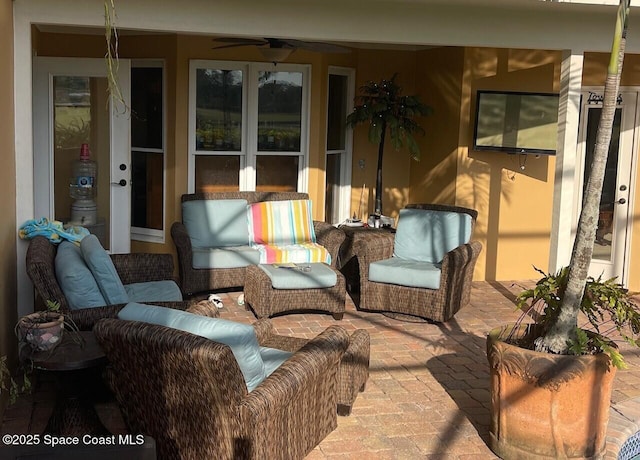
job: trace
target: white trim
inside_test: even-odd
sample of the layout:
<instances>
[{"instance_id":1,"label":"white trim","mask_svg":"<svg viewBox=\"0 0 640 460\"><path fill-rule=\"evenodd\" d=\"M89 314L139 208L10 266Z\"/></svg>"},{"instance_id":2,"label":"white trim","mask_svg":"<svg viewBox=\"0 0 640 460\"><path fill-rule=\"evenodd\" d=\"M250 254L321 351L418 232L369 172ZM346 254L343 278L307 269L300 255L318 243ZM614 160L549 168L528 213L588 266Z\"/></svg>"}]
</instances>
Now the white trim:
<instances>
[{"instance_id":1,"label":"white trim","mask_svg":"<svg viewBox=\"0 0 640 460\"><path fill-rule=\"evenodd\" d=\"M572 230L574 223L572 216L575 205L576 157L580 110L580 101L584 54L580 51L564 50L562 55L558 123L558 137L555 170L552 222L550 245L549 272L555 272L560 268L569 264L573 243Z\"/></svg>"},{"instance_id":2,"label":"white trim","mask_svg":"<svg viewBox=\"0 0 640 460\"><path fill-rule=\"evenodd\" d=\"M19 239L17 230L27 220L35 217L34 202L33 152L32 87L31 30L30 11L24 11L24 3L14 3L14 100L21 103L14 103L14 114L16 182L16 230L17 260L17 315L21 316L33 311L33 302L34 298L33 285L26 275L26 254L28 243Z\"/></svg>"}]
</instances>

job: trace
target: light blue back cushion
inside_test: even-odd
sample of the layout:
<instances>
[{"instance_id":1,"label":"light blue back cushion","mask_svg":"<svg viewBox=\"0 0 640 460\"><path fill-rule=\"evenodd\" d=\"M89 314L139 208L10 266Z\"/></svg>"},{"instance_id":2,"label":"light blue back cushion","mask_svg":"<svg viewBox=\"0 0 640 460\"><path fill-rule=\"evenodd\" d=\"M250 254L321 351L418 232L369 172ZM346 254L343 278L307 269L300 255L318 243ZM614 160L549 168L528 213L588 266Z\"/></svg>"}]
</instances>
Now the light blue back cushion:
<instances>
[{"instance_id":1,"label":"light blue back cushion","mask_svg":"<svg viewBox=\"0 0 640 460\"><path fill-rule=\"evenodd\" d=\"M241 246L249 244L249 231L247 213L247 201L242 199L223 199L219 200L197 200L182 202L182 219L191 240L193 247L198 248Z\"/></svg>"},{"instance_id":2,"label":"light blue back cushion","mask_svg":"<svg viewBox=\"0 0 640 460\"><path fill-rule=\"evenodd\" d=\"M107 305L91 272L85 263L79 246L69 241L62 241L58 247L55 259L55 265L56 277L71 309L76 309L87 308Z\"/></svg>"},{"instance_id":3,"label":"light blue back cushion","mask_svg":"<svg viewBox=\"0 0 640 460\"><path fill-rule=\"evenodd\" d=\"M248 391L252 391L266 376L264 363L260 353L260 348L253 328L249 325L217 318L211 318L173 309L136 303L129 303L118 313L118 317L124 320L139 321L169 327L194 334L229 346L239 366L247 385Z\"/></svg>"},{"instance_id":4,"label":"light blue back cushion","mask_svg":"<svg viewBox=\"0 0 640 460\"><path fill-rule=\"evenodd\" d=\"M130 302L174 301L183 301L181 290L173 280L161 280L159 281L153 281L137 283L132 283L124 286Z\"/></svg>"},{"instance_id":5,"label":"light blue back cushion","mask_svg":"<svg viewBox=\"0 0 640 460\"><path fill-rule=\"evenodd\" d=\"M373 262L369 265L369 281L378 282L419 288L434 289L439 289L441 274L440 264L436 264L428 262L423 262L401 259L396 257Z\"/></svg>"},{"instance_id":6,"label":"light blue back cushion","mask_svg":"<svg viewBox=\"0 0 640 460\"><path fill-rule=\"evenodd\" d=\"M453 212L415 209L401 209L399 217L394 246L394 256L407 260L436 263L441 262L446 253L469 241L472 227L472 219L469 214Z\"/></svg>"},{"instance_id":7,"label":"light blue back cushion","mask_svg":"<svg viewBox=\"0 0 640 460\"><path fill-rule=\"evenodd\" d=\"M81 240L80 247L84 260L91 271L107 304L116 304L127 303L129 299L124 287L109 255L104 249L95 235L92 234L85 237Z\"/></svg>"}]
</instances>

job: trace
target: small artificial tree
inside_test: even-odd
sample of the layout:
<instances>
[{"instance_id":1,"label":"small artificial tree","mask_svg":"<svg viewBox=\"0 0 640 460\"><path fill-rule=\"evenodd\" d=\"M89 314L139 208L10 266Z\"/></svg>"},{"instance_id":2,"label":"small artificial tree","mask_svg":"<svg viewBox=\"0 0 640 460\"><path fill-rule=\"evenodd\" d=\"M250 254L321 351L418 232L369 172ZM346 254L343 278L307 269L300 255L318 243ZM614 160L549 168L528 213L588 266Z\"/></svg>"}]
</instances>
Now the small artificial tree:
<instances>
[{"instance_id":1,"label":"small artificial tree","mask_svg":"<svg viewBox=\"0 0 640 460\"><path fill-rule=\"evenodd\" d=\"M391 143L395 150L399 150L406 146L412 158L418 162L420 158L420 149L414 138L414 133L424 134L424 130L415 122L415 117L425 116L432 113L432 109L421 103L418 96L401 96L402 89L395 81L397 73L389 80L382 80L378 83L370 80L360 88L360 95L355 98L356 104L352 113L347 116L347 125L353 128L362 123L369 123L368 141L378 145L378 155L374 214L382 216L382 164L385 140L388 132Z\"/></svg>"}]
</instances>

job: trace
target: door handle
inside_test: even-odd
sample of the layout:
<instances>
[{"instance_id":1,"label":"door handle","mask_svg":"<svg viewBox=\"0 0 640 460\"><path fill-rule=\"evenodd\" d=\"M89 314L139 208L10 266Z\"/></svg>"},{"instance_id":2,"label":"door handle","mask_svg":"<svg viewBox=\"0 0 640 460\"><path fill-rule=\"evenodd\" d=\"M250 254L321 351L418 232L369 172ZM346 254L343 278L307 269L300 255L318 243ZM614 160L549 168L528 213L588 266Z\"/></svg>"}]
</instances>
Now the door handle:
<instances>
[{"instance_id":1,"label":"door handle","mask_svg":"<svg viewBox=\"0 0 640 460\"><path fill-rule=\"evenodd\" d=\"M616 204L620 204L622 205L626 203L626 199L625 198L621 198L615 202L613 203Z\"/></svg>"},{"instance_id":2,"label":"door handle","mask_svg":"<svg viewBox=\"0 0 640 460\"><path fill-rule=\"evenodd\" d=\"M123 187L127 185L127 181L124 179L119 180L121 181L115 182L111 182L111 185L118 185Z\"/></svg>"}]
</instances>

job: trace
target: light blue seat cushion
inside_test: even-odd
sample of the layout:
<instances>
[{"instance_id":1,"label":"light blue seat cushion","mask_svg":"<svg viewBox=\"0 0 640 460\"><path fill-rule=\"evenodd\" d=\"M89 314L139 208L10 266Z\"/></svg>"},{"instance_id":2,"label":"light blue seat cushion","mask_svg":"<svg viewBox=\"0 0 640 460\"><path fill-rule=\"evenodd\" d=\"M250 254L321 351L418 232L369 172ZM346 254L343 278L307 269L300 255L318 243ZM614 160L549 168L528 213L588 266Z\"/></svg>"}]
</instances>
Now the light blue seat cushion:
<instances>
[{"instance_id":1,"label":"light blue seat cushion","mask_svg":"<svg viewBox=\"0 0 640 460\"><path fill-rule=\"evenodd\" d=\"M438 289L440 285L441 270L439 264L401 259L393 256L392 258L374 262L369 265L369 281L378 282L419 288Z\"/></svg>"},{"instance_id":2,"label":"light blue seat cushion","mask_svg":"<svg viewBox=\"0 0 640 460\"><path fill-rule=\"evenodd\" d=\"M258 264L260 260L260 252L248 246L221 247L217 248L192 248L193 257L192 262L193 268L202 269L215 269L220 268L224 269L245 267L249 265Z\"/></svg>"},{"instance_id":3,"label":"light blue seat cushion","mask_svg":"<svg viewBox=\"0 0 640 460\"><path fill-rule=\"evenodd\" d=\"M55 259L55 267L56 277L71 309L77 309L88 308L106 305L106 302L90 270L85 263L79 246L69 241L62 241L58 247Z\"/></svg>"},{"instance_id":4,"label":"light blue seat cushion","mask_svg":"<svg viewBox=\"0 0 640 460\"><path fill-rule=\"evenodd\" d=\"M118 313L118 317L123 320L138 321L169 327L194 334L229 346L238 364L247 385L248 391L252 391L266 377L265 366L260 353L260 348L253 328L249 325L222 319L202 316L174 309L136 303L129 303Z\"/></svg>"},{"instance_id":5,"label":"light blue seat cushion","mask_svg":"<svg viewBox=\"0 0 640 460\"><path fill-rule=\"evenodd\" d=\"M459 246L468 242L471 236L472 224L472 219L469 214L453 212L415 209L401 209L394 244L394 256L408 260L436 263L441 262L445 254Z\"/></svg>"},{"instance_id":6,"label":"light blue seat cushion","mask_svg":"<svg viewBox=\"0 0 640 460\"><path fill-rule=\"evenodd\" d=\"M81 240L80 247L83 258L92 273L107 304L117 304L126 303L129 301L127 293L121 281L109 254L104 249L95 235L91 234Z\"/></svg>"},{"instance_id":7,"label":"light blue seat cushion","mask_svg":"<svg viewBox=\"0 0 640 460\"><path fill-rule=\"evenodd\" d=\"M337 282L337 274L328 266L322 263L310 263L308 264L297 264L296 268L280 267L276 264L258 265L268 275L271 280L272 287L275 289L309 289L328 288L334 286ZM301 267L309 267L309 271L302 271Z\"/></svg>"},{"instance_id":8,"label":"light blue seat cushion","mask_svg":"<svg viewBox=\"0 0 640 460\"><path fill-rule=\"evenodd\" d=\"M293 355L293 353L282 350L272 348L264 347L260 347L260 352L265 368L265 373L267 377L273 373L278 367Z\"/></svg>"},{"instance_id":9,"label":"light blue seat cushion","mask_svg":"<svg viewBox=\"0 0 640 460\"><path fill-rule=\"evenodd\" d=\"M132 283L124 286L128 296L129 302L141 302L164 301L183 301L181 290L173 280L161 280L159 281L153 281L137 283Z\"/></svg>"},{"instance_id":10,"label":"light blue seat cushion","mask_svg":"<svg viewBox=\"0 0 640 460\"><path fill-rule=\"evenodd\" d=\"M223 199L219 200L197 200L182 202L182 219L191 240L193 248L205 248L249 245L249 232L247 212L247 201L242 199Z\"/></svg>"}]
</instances>

